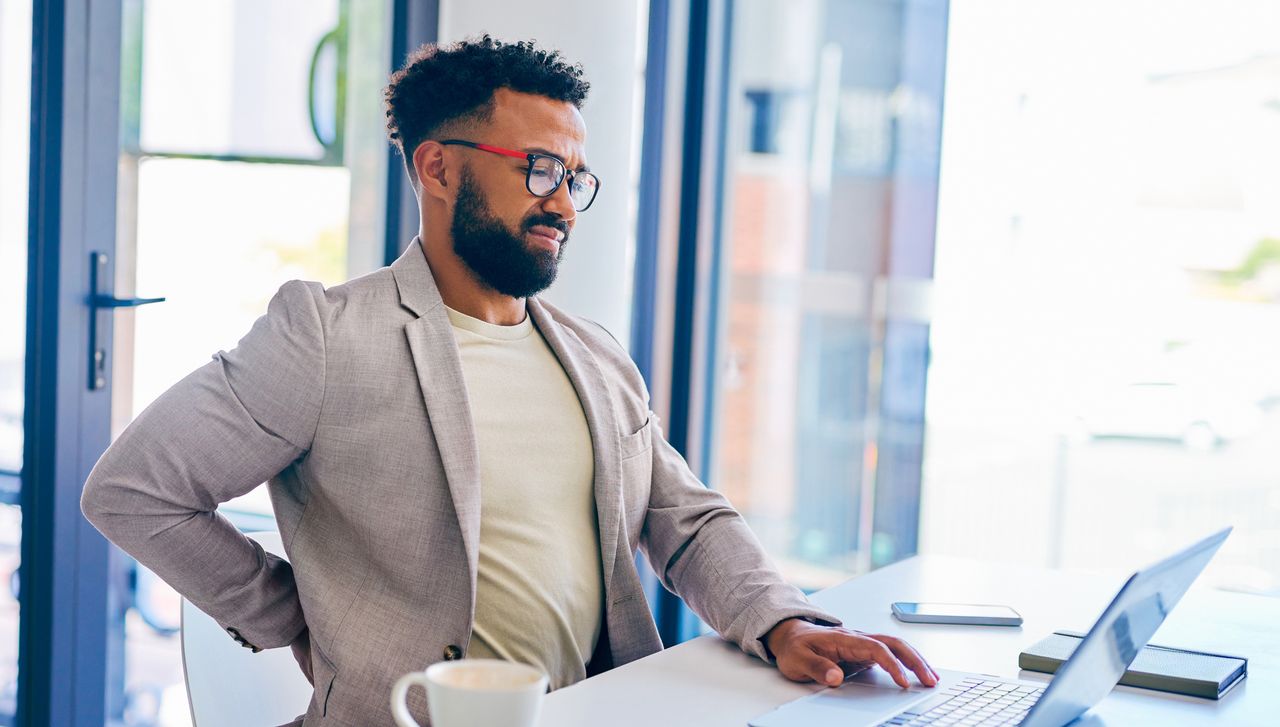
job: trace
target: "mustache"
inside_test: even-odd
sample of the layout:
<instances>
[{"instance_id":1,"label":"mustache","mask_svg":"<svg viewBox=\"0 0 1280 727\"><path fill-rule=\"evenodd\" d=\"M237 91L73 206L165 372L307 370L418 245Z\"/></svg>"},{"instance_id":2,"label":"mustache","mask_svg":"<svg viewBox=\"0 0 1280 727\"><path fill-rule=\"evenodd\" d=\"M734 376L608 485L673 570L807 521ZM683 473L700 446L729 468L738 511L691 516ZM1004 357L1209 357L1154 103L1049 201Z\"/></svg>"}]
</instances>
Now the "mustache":
<instances>
[{"instance_id":1,"label":"mustache","mask_svg":"<svg viewBox=\"0 0 1280 727\"><path fill-rule=\"evenodd\" d=\"M525 220L524 231L526 232L537 226L544 226L555 229L562 233L566 242L569 234L569 226L565 221L557 216L551 215L536 215Z\"/></svg>"}]
</instances>

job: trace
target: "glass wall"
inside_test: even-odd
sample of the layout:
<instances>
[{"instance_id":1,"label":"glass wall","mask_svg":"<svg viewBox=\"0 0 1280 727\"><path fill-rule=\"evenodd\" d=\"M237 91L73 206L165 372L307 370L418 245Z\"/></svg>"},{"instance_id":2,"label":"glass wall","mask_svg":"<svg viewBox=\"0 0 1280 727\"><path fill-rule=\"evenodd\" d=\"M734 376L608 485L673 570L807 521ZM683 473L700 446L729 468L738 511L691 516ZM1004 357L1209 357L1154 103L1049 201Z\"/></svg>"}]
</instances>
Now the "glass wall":
<instances>
[{"instance_id":1,"label":"glass wall","mask_svg":"<svg viewBox=\"0 0 1280 727\"><path fill-rule=\"evenodd\" d=\"M389 4L383 0L301 0L194 4L177 0L127 0L123 24L116 293L167 297L165 302L116 314L112 428L117 434L152 400L219 350L233 349L283 282L297 278L333 285L383 264L387 150L380 93L390 66ZM131 563L126 613L124 722L131 725L185 725L190 721L179 652L180 597L146 569ZM271 506L264 487L223 506L221 512L244 530L273 529Z\"/></svg>"},{"instance_id":2,"label":"glass wall","mask_svg":"<svg viewBox=\"0 0 1280 727\"><path fill-rule=\"evenodd\" d=\"M32 5L29 0L0 2L0 725L12 725L16 706L19 609L15 591L20 558L21 516L19 505L20 472L23 465L23 419L27 254L28 182L30 135L30 105Z\"/></svg>"},{"instance_id":3,"label":"glass wall","mask_svg":"<svg viewBox=\"0 0 1280 727\"><path fill-rule=\"evenodd\" d=\"M927 287L931 269L946 3L878 0L741 0L731 4L719 245L712 319L714 345L707 380L706 481L723 492L745 516L786 575L803 588L816 589L915 552L925 349L915 332L929 321L910 301Z\"/></svg>"},{"instance_id":4,"label":"glass wall","mask_svg":"<svg viewBox=\"0 0 1280 727\"><path fill-rule=\"evenodd\" d=\"M1280 38L1280 5L1268 0L1169 3L1143 0L1029 3L1012 0L955 0L951 19L930 381L922 547L931 552L1074 568L1135 567L1163 556L1222 525L1237 526L1202 581L1247 592L1280 593L1280 303Z\"/></svg>"}]
</instances>

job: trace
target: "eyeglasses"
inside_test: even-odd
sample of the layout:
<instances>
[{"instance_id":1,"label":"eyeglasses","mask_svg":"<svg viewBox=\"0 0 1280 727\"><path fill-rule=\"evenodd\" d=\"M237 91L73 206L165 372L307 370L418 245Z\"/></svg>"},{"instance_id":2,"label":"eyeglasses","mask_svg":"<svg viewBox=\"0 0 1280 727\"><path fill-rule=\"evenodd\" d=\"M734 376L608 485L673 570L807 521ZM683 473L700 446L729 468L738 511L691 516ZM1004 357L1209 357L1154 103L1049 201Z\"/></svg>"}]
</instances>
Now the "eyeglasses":
<instances>
[{"instance_id":1,"label":"eyeglasses","mask_svg":"<svg viewBox=\"0 0 1280 727\"><path fill-rule=\"evenodd\" d=\"M438 142L443 145L458 145L488 152L527 160L526 189L536 197L549 197L557 191L567 178L569 182L570 196L576 212L581 212L590 207L600 189L600 179L594 174L587 171L568 171L563 161L550 155L523 152L490 145L461 140L446 140Z\"/></svg>"}]
</instances>

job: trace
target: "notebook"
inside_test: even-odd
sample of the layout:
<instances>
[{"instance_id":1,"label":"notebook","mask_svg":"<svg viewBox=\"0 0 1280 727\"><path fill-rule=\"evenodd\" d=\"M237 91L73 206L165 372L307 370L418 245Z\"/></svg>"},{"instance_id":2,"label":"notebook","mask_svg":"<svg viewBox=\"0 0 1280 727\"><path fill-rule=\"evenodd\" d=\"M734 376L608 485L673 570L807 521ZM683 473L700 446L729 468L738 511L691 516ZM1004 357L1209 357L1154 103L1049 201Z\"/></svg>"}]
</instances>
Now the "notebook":
<instances>
[{"instance_id":1,"label":"notebook","mask_svg":"<svg viewBox=\"0 0 1280 727\"><path fill-rule=\"evenodd\" d=\"M1139 653L1120 679L1119 684L1218 700L1247 675L1247 658L1186 650L1148 644ZM1083 633L1058 631L1019 654L1019 668L1027 670L1054 674L1058 668L1075 650L1083 638Z\"/></svg>"}]
</instances>

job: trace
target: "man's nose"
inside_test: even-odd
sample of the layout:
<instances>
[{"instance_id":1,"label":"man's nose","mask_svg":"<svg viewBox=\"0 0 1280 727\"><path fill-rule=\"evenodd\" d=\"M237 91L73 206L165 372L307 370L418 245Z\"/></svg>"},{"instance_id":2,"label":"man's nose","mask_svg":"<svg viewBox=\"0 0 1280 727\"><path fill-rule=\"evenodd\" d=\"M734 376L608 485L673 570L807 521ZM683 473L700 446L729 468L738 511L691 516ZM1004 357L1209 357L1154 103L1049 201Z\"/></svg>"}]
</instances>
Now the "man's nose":
<instances>
[{"instance_id":1,"label":"man's nose","mask_svg":"<svg viewBox=\"0 0 1280 727\"><path fill-rule=\"evenodd\" d=\"M542 206L545 211L557 215L572 228L576 215L576 210L570 192L571 180L565 179L552 195L546 197Z\"/></svg>"}]
</instances>

